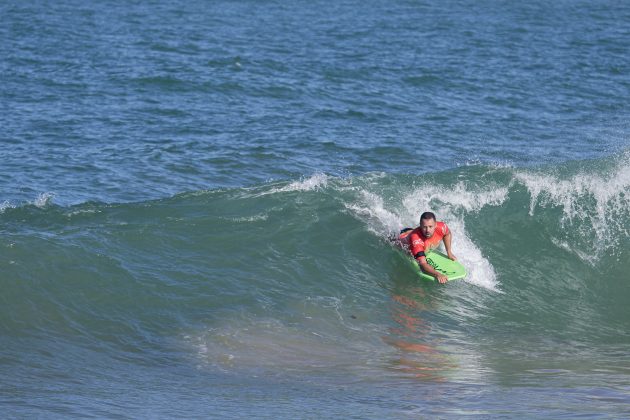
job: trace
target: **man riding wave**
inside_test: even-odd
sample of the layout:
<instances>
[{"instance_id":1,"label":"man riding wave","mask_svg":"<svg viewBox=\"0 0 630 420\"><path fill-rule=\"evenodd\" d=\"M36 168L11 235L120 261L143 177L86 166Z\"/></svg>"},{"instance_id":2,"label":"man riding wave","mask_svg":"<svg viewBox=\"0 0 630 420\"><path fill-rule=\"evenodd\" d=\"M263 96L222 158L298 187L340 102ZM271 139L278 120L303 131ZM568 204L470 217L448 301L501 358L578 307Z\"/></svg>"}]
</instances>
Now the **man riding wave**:
<instances>
[{"instance_id":1,"label":"man riding wave","mask_svg":"<svg viewBox=\"0 0 630 420\"><path fill-rule=\"evenodd\" d=\"M420 267L422 271L435 277L439 283L446 283L448 280L447 276L437 271L427 262L426 255L430 250L437 248L440 242L443 241L448 258L454 261L457 260L451 249L451 241L452 235L447 225L441 221L437 221L434 213L430 212L424 212L420 218L420 224L416 229L407 228L402 230L398 238L402 246L408 249Z\"/></svg>"}]
</instances>

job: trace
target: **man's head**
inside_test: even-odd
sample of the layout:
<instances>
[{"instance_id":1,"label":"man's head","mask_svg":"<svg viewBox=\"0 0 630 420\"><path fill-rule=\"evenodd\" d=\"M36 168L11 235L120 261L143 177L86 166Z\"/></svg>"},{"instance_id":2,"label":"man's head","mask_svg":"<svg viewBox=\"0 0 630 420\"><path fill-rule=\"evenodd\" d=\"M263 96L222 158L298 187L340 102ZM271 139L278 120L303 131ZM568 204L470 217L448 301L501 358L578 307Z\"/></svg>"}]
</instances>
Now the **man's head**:
<instances>
[{"instance_id":1,"label":"man's head","mask_svg":"<svg viewBox=\"0 0 630 420\"><path fill-rule=\"evenodd\" d=\"M436 226L436 218L434 213L430 212L424 212L420 218L420 228L422 233L426 238L430 238L433 236Z\"/></svg>"}]
</instances>

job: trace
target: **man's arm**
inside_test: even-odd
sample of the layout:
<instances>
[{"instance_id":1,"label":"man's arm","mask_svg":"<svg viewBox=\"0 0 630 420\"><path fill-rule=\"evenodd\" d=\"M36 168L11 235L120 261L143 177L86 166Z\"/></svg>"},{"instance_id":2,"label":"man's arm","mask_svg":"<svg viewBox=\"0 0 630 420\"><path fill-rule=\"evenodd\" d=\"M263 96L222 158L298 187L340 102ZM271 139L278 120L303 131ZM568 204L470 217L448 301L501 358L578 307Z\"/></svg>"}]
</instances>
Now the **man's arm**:
<instances>
[{"instance_id":1,"label":"man's arm","mask_svg":"<svg viewBox=\"0 0 630 420\"><path fill-rule=\"evenodd\" d=\"M427 261L425 256L419 256L416 260L420 267L422 271L436 278L439 283L446 283L448 280L447 276L443 275L432 267Z\"/></svg>"},{"instance_id":2,"label":"man's arm","mask_svg":"<svg viewBox=\"0 0 630 420\"><path fill-rule=\"evenodd\" d=\"M445 283L449 279L442 274L438 272L427 262L424 250L424 245L421 239L416 232L410 233L410 238L411 252L419 266L422 271L436 278L439 283Z\"/></svg>"},{"instance_id":3,"label":"man's arm","mask_svg":"<svg viewBox=\"0 0 630 420\"><path fill-rule=\"evenodd\" d=\"M448 258L454 261L458 260L457 259L451 250L451 242L452 236L450 230L443 238L444 245L447 253Z\"/></svg>"}]
</instances>

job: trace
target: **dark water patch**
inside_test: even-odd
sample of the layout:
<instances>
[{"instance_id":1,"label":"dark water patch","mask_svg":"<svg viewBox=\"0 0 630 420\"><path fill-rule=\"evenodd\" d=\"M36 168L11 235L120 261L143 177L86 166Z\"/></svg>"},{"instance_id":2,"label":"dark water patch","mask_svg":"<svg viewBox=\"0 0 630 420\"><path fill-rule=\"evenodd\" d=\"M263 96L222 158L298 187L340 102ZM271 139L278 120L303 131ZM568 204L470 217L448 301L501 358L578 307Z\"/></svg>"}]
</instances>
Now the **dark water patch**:
<instances>
[{"instance_id":1,"label":"dark water patch","mask_svg":"<svg viewBox=\"0 0 630 420\"><path fill-rule=\"evenodd\" d=\"M409 77L405 78L404 81L415 87L420 87L429 86L433 84L442 84L443 82L439 76L431 74L422 74L424 75Z\"/></svg>"},{"instance_id":2,"label":"dark water patch","mask_svg":"<svg viewBox=\"0 0 630 420\"><path fill-rule=\"evenodd\" d=\"M161 89L175 91L190 90L194 88L186 81L182 79L176 77L170 76L147 76L145 77L140 77L132 81L140 87L155 87Z\"/></svg>"}]
</instances>

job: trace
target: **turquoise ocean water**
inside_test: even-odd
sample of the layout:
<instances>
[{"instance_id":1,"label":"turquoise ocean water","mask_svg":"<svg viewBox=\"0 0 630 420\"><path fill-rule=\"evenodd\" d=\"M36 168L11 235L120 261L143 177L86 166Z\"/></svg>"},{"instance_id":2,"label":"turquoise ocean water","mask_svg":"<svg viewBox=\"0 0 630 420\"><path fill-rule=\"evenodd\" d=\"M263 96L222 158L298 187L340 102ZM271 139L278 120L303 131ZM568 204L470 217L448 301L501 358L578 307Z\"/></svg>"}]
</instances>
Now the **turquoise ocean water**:
<instances>
[{"instance_id":1,"label":"turquoise ocean water","mask_svg":"<svg viewBox=\"0 0 630 420\"><path fill-rule=\"evenodd\" d=\"M362 2L196 1L155 2L7 1L0 5L0 411L3 418L621 418L630 417L630 42L630 4L618 1L501 2L427 1ZM442 286L419 281L408 261L387 242L388 235L415 223L423 210L433 210L454 232L454 252L470 271L467 279Z\"/></svg>"}]
</instances>

